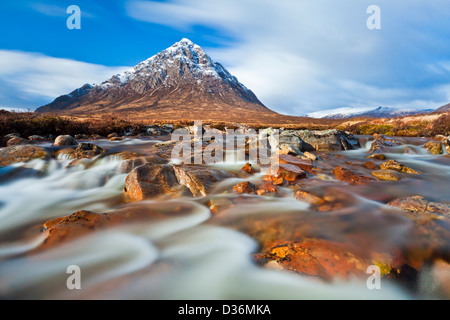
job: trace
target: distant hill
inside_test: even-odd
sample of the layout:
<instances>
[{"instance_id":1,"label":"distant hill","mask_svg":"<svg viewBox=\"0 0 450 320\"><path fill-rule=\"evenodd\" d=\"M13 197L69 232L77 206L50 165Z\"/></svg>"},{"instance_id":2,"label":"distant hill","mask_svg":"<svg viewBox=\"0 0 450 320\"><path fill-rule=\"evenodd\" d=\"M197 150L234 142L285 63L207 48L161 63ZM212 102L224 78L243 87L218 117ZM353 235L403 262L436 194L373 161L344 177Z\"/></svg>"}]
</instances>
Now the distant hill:
<instances>
[{"instance_id":1,"label":"distant hill","mask_svg":"<svg viewBox=\"0 0 450 320\"><path fill-rule=\"evenodd\" d=\"M427 114L432 112L435 110L431 109L414 110L406 109L398 109L387 107L379 107L374 109L366 108L339 108L331 110L321 111L313 113L308 114L309 117L327 119L347 119L359 117L384 118L392 118L415 115L420 114Z\"/></svg>"},{"instance_id":2,"label":"distant hill","mask_svg":"<svg viewBox=\"0 0 450 320\"><path fill-rule=\"evenodd\" d=\"M437 113L450 112L450 103L448 104L443 106L435 110L434 113Z\"/></svg>"}]
</instances>

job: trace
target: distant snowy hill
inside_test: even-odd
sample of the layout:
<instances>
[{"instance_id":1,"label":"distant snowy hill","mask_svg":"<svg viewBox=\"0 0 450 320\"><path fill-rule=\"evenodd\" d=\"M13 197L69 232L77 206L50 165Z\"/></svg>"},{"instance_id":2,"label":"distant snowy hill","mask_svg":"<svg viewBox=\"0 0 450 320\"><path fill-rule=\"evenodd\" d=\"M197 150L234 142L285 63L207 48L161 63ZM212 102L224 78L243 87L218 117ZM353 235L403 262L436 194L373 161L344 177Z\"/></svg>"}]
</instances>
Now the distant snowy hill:
<instances>
[{"instance_id":1,"label":"distant snowy hill","mask_svg":"<svg viewBox=\"0 0 450 320\"><path fill-rule=\"evenodd\" d=\"M433 109L425 109L421 110L407 109L397 109L388 107L368 108L340 108L320 111L308 114L307 116L313 118L336 119L345 119L359 117L387 118L392 118L411 115L421 114L425 114L430 113L434 111Z\"/></svg>"}]
</instances>

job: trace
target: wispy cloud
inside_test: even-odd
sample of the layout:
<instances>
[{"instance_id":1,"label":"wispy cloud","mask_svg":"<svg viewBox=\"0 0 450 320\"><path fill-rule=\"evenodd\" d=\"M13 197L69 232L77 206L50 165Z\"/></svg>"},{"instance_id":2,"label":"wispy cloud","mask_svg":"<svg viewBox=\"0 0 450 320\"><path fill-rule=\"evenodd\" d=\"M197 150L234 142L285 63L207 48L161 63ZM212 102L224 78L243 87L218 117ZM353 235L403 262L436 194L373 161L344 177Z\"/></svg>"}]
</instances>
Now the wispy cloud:
<instances>
[{"instance_id":1,"label":"wispy cloud","mask_svg":"<svg viewBox=\"0 0 450 320\"><path fill-rule=\"evenodd\" d=\"M109 67L66 59L50 57L39 53L33 53L5 50L0 50L0 95L3 96L2 101L2 106L12 105L14 107L32 108L33 109L51 101L61 95L66 94L87 83L99 83L109 78L113 75L128 69L130 67Z\"/></svg>"},{"instance_id":2,"label":"wispy cloud","mask_svg":"<svg viewBox=\"0 0 450 320\"><path fill-rule=\"evenodd\" d=\"M129 1L127 8L128 15L135 19L168 26L181 31L200 26L212 28L236 40L225 48L207 48L213 59L223 62L243 83L249 87L269 106L281 112L303 114L317 110L335 107L376 107L380 105L418 107L436 107L450 100L447 88L450 83L450 75L445 60L450 48L450 8L446 0L436 0L431 3L418 0L378 0L382 15L382 30L367 30L366 23L368 16L366 9L372 2L359 0L339 1L332 0L312 1L231 0L221 1L193 0L173 0L168 2L152 1Z\"/></svg>"}]
</instances>

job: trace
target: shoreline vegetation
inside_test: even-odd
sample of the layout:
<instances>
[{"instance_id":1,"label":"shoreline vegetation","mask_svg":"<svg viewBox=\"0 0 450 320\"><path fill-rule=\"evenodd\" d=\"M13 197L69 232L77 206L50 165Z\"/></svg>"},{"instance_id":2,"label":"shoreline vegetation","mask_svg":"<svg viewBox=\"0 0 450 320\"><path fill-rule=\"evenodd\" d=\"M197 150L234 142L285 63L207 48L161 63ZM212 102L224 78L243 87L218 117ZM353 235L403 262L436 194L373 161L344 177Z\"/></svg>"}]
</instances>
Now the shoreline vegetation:
<instances>
[{"instance_id":1,"label":"shoreline vegetation","mask_svg":"<svg viewBox=\"0 0 450 320\"><path fill-rule=\"evenodd\" d=\"M15 112L0 110L0 147L6 146L5 135L16 134L22 137L39 136L50 139L60 135L78 135L106 137L113 132L133 132L132 136L141 135L148 135L147 130L149 126L169 124L173 125L175 129L193 125L195 121L188 119L169 120L165 121L131 117L127 115L107 114L101 116L85 117L74 117L47 113L23 112ZM321 130L336 129L349 132L358 135L365 135L382 134L388 136L419 137L434 137L438 135L450 136L450 113L442 113L389 119L367 118L341 119L332 120L328 119L299 118L297 123L290 122L272 123L265 122L257 123L240 123L204 120L203 124L215 129L224 130L226 128L235 129L242 125L246 125L256 130L268 128L282 128L294 130Z\"/></svg>"}]
</instances>

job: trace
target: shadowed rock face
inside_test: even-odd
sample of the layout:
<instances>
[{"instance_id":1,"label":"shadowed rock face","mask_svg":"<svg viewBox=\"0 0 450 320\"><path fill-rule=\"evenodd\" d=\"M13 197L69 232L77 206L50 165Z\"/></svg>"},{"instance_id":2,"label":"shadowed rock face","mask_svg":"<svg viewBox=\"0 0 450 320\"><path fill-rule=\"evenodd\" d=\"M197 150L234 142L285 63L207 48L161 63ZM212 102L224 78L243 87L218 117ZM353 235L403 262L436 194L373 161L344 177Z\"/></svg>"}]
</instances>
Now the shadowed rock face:
<instances>
[{"instance_id":1,"label":"shadowed rock face","mask_svg":"<svg viewBox=\"0 0 450 320\"><path fill-rule=\"evenodd\" d=\"M141 63L128 71L117 75L99 85L86 85L67 95L61 96L51 103L38 109L37 112L58 112L79 115L103 112L151 112L155 111L164 112L168 114L206 112L218 112L230 115L230 111L236 110L274 114L274 112L265 107L252 92L243 85L220 64L213 61L201 48L186 38L169 48Z\"/></svg>"}]
</instances>

